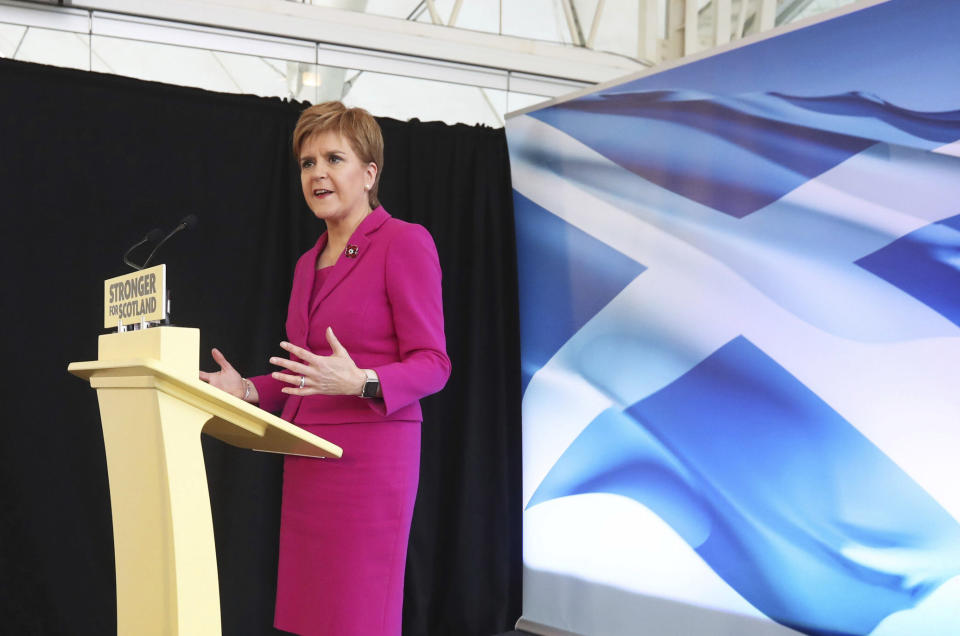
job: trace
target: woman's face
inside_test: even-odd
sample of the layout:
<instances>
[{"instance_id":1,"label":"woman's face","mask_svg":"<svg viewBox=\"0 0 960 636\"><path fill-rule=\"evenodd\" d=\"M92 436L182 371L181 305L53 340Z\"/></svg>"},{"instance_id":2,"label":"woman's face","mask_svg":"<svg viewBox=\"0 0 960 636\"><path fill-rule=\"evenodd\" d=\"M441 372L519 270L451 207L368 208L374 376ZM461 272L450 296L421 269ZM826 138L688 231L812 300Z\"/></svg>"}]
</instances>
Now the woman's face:
<instances>
[{"instance_id":1,"label":"woman's face","mask_svg":"<svg viewBox=\"0 0 960 636\"><path fill-rule=\"evenodd\" d=\"M317 218L333 223L361 218L369 211L368 190L373 183L377 173L377 164L362 162L344 137L333 131L325 131L310 136L302 145L299 159L303 194L308 205Z\"/></svg>"}]
</instances>

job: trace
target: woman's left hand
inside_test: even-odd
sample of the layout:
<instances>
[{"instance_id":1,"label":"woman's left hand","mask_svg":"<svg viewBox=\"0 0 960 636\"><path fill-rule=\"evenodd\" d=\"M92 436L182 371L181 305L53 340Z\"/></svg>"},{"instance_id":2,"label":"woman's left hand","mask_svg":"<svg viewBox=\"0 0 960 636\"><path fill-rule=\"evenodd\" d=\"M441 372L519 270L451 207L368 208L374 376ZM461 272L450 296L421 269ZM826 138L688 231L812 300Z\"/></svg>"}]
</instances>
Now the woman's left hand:
<instances>
[{"instance_id":1,"label":"woman's left hand","mask_svg":"<svg viewBox=\"0 0 960 636\"><path fill-rule=\"evenodd\" d=\"M272 377L293 386L283 388L282 392L293 395L304 396L319 394L328 395L359 395L366 380L366 374L358 368L346 350L337 339L331 327L327 327L326 336L332 350L332 356L321 356L287 342L282 342L281 347L299 358L303 362L277 357L270 358L270 363L284 368L292 373L273 372Z\"/></svg>"}]
</instances>

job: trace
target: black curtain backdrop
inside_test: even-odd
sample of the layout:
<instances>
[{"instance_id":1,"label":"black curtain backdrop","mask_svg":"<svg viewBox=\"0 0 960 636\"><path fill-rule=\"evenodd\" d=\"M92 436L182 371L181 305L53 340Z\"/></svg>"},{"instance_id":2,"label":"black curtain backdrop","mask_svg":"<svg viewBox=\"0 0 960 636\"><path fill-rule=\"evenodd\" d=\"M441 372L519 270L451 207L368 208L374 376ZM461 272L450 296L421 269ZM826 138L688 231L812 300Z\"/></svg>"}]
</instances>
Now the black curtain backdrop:
<instances>
[{"instance_id":1,"label":"black curtain backdrop","mask_svg":"<svg viewBox=\"0 0 960 636\"><path fill-rule=\"evenodd\" d=\"M170 228L189 212L202 222L165 245L158 261L167 263L174 323L201 329L201 366L213 370L209 347L218 346L245 375L268 372L267 357L278 353L294 263L323 230L305 206L288 140L303 104L248 96L226 95L111 76L0 60L0 204L2 210L3 422L0 437L0 632L15 634L115 634L115 583L108 483L96 396L88 384L66 373L67 362L94 359L101 327L103 279L125 273L121 253L153 227ZM503 130L381 119L387 148L380 197L391 215L425 225L436 239L442 267L447 341L454 372L444 392L425 400L421 476L407 568L403 634L485 636L509 629L520 613L520 389L515 245L507 151ZM282 459L203 439L217 544L224 635L272 634Z\"/></svg>"}]
</instances>

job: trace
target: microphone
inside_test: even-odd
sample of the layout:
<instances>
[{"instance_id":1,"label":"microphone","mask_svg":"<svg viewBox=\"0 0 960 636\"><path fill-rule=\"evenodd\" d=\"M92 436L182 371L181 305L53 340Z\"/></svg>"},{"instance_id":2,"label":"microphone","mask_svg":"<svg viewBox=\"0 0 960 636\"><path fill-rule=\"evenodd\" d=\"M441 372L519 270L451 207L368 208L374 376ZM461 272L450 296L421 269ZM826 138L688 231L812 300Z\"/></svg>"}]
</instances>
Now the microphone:
<instances>
[{"instance_id":1,"label":"microphone","mask_svg":"<svg viewBox=\"0 0 960 636\"><path fill-rule=\"evenodd\" d=\"M142 245L149 242L154 242L158 240L162 237L162 232L159 228L154 228L147 233L143 239L133 245L124 253L123 258L124 263L136 271L144 268L136 264L129 260L129 255L136 249Z\"/></svg>"},{"instance_id":2,"label":"microphone","mask_svg":"<svg viewBox=\"0 0 960 636\"><path fill-rule=\"evenodd\" d=\"M149 263L160 248L173 236L180 231L195 228L199 221L197 215L191 214L182 219L179 224L160 240L143 264L143 268L146 268Z\"/></svg>"}]
</instances>

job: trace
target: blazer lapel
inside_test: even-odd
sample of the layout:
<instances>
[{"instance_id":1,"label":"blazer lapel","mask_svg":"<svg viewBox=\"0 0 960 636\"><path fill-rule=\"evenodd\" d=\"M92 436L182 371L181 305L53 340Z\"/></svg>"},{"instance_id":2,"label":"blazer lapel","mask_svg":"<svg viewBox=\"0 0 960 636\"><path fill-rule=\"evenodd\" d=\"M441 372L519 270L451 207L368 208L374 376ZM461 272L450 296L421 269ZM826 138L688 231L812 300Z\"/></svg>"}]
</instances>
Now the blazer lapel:
<instances>
[{"instance_id":1,"label":"blazer lapel","mask_svg":"<svg viewBox=\"0 0 960 636\"><path fill-rule=\"evenodd\" d=\"M364 257L371 240L368 235L377 229L389 218L389 214L380 206L364 219L354 232L348 242L344 253L340 254L331 272L316 296L310 304L309 315L313 314L322 302L348 275ZM314 257L314 268L316 260ZM324 248L321 244L320 249ZM325 246L325 237L323 242Z\"/></svg>"}]
</instances>

